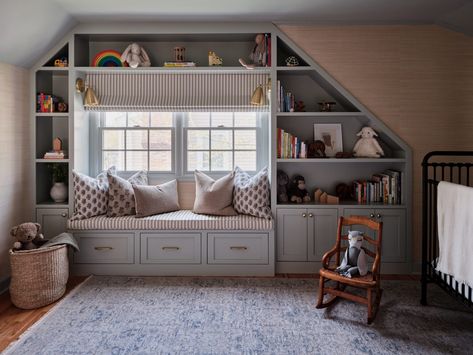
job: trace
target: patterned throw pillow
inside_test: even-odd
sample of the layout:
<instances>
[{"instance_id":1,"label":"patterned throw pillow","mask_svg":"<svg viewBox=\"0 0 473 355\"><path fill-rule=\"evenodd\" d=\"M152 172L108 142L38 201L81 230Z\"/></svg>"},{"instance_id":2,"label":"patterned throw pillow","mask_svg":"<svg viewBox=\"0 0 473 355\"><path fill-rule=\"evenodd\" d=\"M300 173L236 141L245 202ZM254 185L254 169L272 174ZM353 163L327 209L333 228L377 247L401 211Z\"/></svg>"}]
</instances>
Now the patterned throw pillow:
<instances>
[{"instance_id":1,"label":"patterned throw pillow","mask_svg":"<svg viewBox=\"0 0 473 355\"><path fill-rule=\"evenodd\" d=\"M233 204L235 211L241 214L245 214L263 218L271 219L270 196L270 187L267 168L265 168L252 177L240 168L236 166L235 170Z\"/></svg>"},{"instance_id":2,"label":"patterned throw pillow","mask_svg":"<svg viewBox=\"0 0 473 355\"><path fill-rule=\"evenodd\" d=\"M139 171L132 176L127 180L115 174L107 174L109 186L107 217L115 217L129 215L133 215L136 213L135 208L135 202L132 184L137 185L148 185L147 171Z\"/></svg>"},{"instance_id":3,"label":"patterned throw pillow","mask_svg":"<svg viewBox=\"0 0 473 355\"><path fill-rule=\"evenodd\" d=\"M98 178L93 178L81 173L74 171L72 173L73 177L74 199L74 213L70 220L80 220L89 218L94 216L106 214L107 210L108 198L108 188L109 186L107 178L107 173L116 174L116 169L113 165L107 172L103 172L96 177Z\"/></svg>"}]
</instances>

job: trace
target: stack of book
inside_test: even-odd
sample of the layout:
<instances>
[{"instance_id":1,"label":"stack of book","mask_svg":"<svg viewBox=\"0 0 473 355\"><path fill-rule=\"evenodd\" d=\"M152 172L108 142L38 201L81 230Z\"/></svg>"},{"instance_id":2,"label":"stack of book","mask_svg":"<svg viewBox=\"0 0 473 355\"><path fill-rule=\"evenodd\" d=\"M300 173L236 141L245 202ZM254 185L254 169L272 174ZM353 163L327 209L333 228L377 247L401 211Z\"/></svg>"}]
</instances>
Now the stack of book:
<instances>
[{"instance_id":1,"label":"stack of book","mask_svg":"<svg viewBox=\"0 0 473 355\"><path fill-rule=\"evenodd\" d=\"M164 63L164 67L194 67L197 65L193 62L181 62L169 61L171 62L166 62Z\"/></svg>"},{"instance_id":2,"label":"stack of book","mask_svg":"<svg viewBox=\"0 0 473 355\"><path fill-rule=\"evenodd\" d=\"M58 151L50 151L45 153L44 155L44 159L65 159L66 157L66 155L64 151L62 150Z\"/></svg>"},{"instance_id":3,"label":"stack of book","mask_svg":"<svg viewBox=\"0 0 473 355\"><path fill-rule=\"evenodd\" d=\"M363 204L375 203L394 204L403 204L402 190L404 175L403 173L395 170L387 170L382 173L373 175L371 180L357 180L353 182L353 185L355 197L358 203Z\"/></svg>"},{"instance_id":4,"label":"stack of book","mask_svg":"<svg viewBox=\"0 0 473 355\"><path fill-rule=\"evenodd\" d=\"M277 157L284 159L290 159L307 158L307 147L306 143L299 138L287 132L282 129L278 128L277 131Z\"/></svg>"},{"instance_id":5,"label":"stack of book","mask_svg":"<svg viewBox=\"0 0 473 355\"><path fill-rule=\"evenodd\" d=\"M277 81L278 91L278 112L294 112L295 104L295 99L294 95L290 92L287 92L281 84L279 80Z\"/></svg>"}]
</instances>

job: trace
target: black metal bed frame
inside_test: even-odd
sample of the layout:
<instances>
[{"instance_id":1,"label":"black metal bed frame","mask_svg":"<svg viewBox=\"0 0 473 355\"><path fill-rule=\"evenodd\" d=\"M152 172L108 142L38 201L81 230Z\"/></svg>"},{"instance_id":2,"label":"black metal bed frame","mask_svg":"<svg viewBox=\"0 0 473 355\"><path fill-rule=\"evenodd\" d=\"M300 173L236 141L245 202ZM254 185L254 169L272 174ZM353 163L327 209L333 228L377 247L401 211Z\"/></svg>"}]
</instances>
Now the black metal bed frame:
<instances>
[{"instance_id":1,"label":"black metal bed frame","mask_svg":"<svg viewBox=\"0 0 473 355\"><path fill-rule=\"evenodd\" d=\"M428 283L436 283L448 293L469 306L473 305L472 296L472 288L463 284L459 284L451 275L444 274L436 270L438 254L437 200L437 186L440 181L446 181L469 186L473 186L469 179L473 174L470 174L470 170L473 166L472 162L460 162L446 161L438 162L438 157L450 157L451 160L459 160L452 158L473 157L473 151L434 151L425 155L422 164L422 251L421 304L426 306L427 302L427 287ZM436 158L434 162L429 161L433 158Z\"/></svg>"}]
</instances>

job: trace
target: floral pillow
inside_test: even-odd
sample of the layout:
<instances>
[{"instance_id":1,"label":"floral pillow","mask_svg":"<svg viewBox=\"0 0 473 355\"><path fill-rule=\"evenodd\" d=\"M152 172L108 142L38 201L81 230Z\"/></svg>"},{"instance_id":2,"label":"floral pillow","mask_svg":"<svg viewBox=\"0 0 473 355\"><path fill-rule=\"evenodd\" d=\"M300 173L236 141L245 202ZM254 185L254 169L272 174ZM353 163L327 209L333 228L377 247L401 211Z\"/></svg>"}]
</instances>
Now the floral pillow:
<instances>
[{"instance_id":1,"label":"floral pillow","mask_svg":"<svg viewBox=\"0 0 473 355\"><path fill-rule=\"evenodd\" d=\"M116 217L120 216L133 215L136 213L135 206L134 190L132 185L148 185L147 171L139 171L128 179L124 179L113 173L107 173L108 182L109 186L107 216L110 217Z\"/></svg>"},{"instance_id":2,"label":"floral pillow","mask_svg":"<svg viewBox=\"0 0 473 355\"><path fill-rule=\"evenodd\" d=\"M272 215L270 205L270 185L268 175L268 170L266 167L252 177L240 168L236 166L235 170L233 200L233 207L237 213L250 215L263 218L271 219Z\"/></svg>"}]
</instances>

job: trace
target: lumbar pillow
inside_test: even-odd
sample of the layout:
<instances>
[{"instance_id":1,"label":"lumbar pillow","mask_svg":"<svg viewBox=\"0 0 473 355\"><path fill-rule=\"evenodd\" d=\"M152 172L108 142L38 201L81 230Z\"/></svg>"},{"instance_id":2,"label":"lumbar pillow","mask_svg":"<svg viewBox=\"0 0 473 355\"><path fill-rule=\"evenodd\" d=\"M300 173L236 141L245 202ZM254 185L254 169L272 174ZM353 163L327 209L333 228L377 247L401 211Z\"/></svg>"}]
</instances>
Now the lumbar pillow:
<instances>
[{"instance_id":1,"label":"lumbar pillow","mask_svg":"<svg viewBox=\"0 0 473 355\"><path fill-rule=\"evenodd\" d=\"M233 172L217 180L213 179L202 172L196 170L194 174L195 175L196 189L196 196L195 198L193 212L199 214L217 215L226 216L237 215L232 206L234 172Z\"/></svg>"},{"instance_id":2,"label":"lumbar pillow","mask_svg":"<svg viewBox=\"0 0 473 355\"><path fill-rule=\"evenodd\" d=\"M115 217L135 214L135 205L134 194L132 184L139 185L147 185L148 181L146 171L139 171L132 176L127 180L115 174L107 173L109 185L109 196L107 214L108 217Z\"/></svg>"},{"instance_id":3,"label":"lumbar pillow","mask_svg":"<svg viewBox=\"0 0 473 355\"><path fill-rule=\"evenodd\" d=\"M109 186L107 178L107 173L116 174L116 169L113 165L107 172L103 172L96 177L98 178L93 178L81 173L74 171L72 173L73 177L74 199L74 213L70 220L80 220L107 213L108 195Z\"/></svg>"},{"instance_id":4,"label":"lumbar pillow","mask_svg":"<svg viewBox=\"0 0 473 355\"><path fill-rule=\"evenodd\" d=\"M136 217L144 217L162 213L175 211L180 209L178 199L177 180L173 180L163 184L154 186L140 185L132 185L133 187L135 199Z\"/></svg>"},{"instance_id":5,"label":"lumbar pillow","mask_svg":"<svg viewBox=\"0 0 473 355\"><path fill-rule=\"evenodd\" d=\"M233 202L233 207L237 213L250 215L263 218L271 219L270 196L270 187L267 168L265 168L252 177L240 168L236 166L235 171L234 185Z\"/></svg>"}]
</instances>

